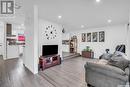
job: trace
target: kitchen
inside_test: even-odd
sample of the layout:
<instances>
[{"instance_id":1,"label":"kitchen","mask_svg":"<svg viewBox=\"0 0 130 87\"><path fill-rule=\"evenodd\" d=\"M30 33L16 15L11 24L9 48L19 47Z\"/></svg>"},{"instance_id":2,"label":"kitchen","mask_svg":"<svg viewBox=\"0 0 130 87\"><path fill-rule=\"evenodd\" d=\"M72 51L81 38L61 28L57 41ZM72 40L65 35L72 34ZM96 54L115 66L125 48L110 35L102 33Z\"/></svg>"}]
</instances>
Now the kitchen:
<instances>
[{"instance_id":1,"label":"kitchen","mask_svg":"<svg viewBox=\"0 0 130 87\"><path fill-rule=\"evenodd\" d=\"M7 59L18 58L23 55L23 51L25 46L25 40L24 31L25 29L24 24L8 23L1 22L0 29L1 36L0 37L0 55L3 55L4 58L2 59Z\"/></svg>"}]
</instances>

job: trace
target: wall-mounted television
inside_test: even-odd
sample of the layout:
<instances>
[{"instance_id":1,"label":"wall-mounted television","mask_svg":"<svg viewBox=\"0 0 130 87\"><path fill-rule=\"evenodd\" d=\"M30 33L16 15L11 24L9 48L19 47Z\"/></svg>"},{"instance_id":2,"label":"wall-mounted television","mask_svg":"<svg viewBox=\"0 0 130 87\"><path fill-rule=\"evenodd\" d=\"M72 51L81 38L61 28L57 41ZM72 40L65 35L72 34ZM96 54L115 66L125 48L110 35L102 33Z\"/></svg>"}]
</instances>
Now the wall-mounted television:
<instances>
[{"instance_id":1,"label":"wall-mounted television","mask_svg":"<svg viewBox=\"0 0 130 87\"><path fill-rule=\"evenodd\" d=\"M58 45L43 45L42 48L42 56L45 56L58 54Z\"/></svg>"}]
</instances>

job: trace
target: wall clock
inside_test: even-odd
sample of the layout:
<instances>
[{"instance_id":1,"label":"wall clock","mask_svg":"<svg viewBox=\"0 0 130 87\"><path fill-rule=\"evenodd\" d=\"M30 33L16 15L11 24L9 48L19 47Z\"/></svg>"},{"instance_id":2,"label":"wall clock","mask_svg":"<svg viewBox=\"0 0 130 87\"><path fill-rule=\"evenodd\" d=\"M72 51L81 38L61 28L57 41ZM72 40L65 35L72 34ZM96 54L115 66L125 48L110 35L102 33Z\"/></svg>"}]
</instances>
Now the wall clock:
<instances>
[{"instance_id":1,"label":"wall clock","mask_svg":"<svg viewBox=\"0 0 130 87\"><path fill-rule=\"evenodd\" d=\"M51 39L55 39L57 37L57 33L56 28L52 25L50 25L46 27L45 30L45 35L46 39L51 40Z\"/></svg>"}]
</instances>

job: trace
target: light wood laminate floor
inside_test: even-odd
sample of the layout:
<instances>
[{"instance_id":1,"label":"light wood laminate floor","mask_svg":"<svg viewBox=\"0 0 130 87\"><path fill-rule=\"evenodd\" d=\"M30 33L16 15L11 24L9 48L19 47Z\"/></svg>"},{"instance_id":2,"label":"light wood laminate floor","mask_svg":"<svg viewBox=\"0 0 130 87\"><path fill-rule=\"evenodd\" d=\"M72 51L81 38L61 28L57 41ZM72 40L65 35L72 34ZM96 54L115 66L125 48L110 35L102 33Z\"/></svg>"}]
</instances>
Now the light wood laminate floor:
<instances>
[{"instance_id":1,"label":"light wood laminate floor","mask_svg":"<svg viewBox=\"0 0 130 87\"><path fill-rule=\"evenodd\" d=\"M79 57L78 58L74 58L66 60L60 65L55 66L50 68L43 71L40 71L38 74L34 75L26 68L23 65L21 60L19 59L14 59L3 61L5 60L0 59L0 87L87 87L85 81L85 74L84 65L86 62L87 61L91 61L91 60Z\"/></svg>"}]
</instances>

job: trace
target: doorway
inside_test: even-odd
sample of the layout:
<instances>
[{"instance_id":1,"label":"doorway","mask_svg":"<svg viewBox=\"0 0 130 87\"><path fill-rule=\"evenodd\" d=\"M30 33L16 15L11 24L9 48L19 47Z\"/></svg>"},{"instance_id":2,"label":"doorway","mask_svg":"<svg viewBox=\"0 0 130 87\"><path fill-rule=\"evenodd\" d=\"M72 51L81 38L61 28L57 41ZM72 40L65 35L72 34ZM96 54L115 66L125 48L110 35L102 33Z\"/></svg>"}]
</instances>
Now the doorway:
<instances>
[{"instance_id":1,"label":"doorway","mask_svg":"<svg viewBox=\"0 0 130 87\"><path fill-rule=\"evenodd\" d=\"M78 54L77 51L77 44L78 46L77 42L78 44L77 36L73 36L71 37L70 38L70 39L65 41L64 44L66 44L66 48L64 46L64 49L68 49L67 51L63 51L62 53L64 61L66 59L68 59L80 56L79 52ZM63 43L63 42L62 41L62 43Z\"/></svg>"},{"instance_id":2,"label":"doorway","mask_svg":"<svg viewBox=\"0 0 130 87\"><path fill-rule=\"evenodd\" d=\"M69 44L70 53L77 53L77 36L72 36L70 40L70 46Z\"/></svg>"},{"instance_id":3,"label":"doorway","mask_svg":"<svg viewBox=\"0 0 130 87\"><path fill-rule=\"evenodd\" d=\"M24 25L22 24L15 24L7 23L6 26L6 59L20 58L21 55L23 55L23 51L25 43L24 29Z\"/></svg>"}]
</instances>

